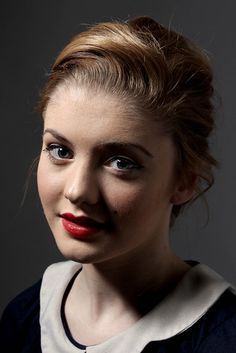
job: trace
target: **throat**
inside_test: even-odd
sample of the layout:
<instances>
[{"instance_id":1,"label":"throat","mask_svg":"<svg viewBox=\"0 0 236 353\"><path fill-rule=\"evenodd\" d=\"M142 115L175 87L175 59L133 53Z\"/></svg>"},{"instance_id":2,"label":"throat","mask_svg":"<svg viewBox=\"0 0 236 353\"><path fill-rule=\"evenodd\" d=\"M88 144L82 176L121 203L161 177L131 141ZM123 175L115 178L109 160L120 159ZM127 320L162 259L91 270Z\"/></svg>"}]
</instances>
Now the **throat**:
<instances>
[{"instance_id":1,"label":"throat","mask_svg":"<svg viewBox=\"0 0 236 353\"><path fill-rule=\"evenodd\" d=\"M66 326L70 334L75 341L85 346L97 345L123 332L128 329L138 321L142 317L132 310L126 305L127 311L124 305L120 306L116 305L112 307L110 305L110 310L102 310L97 308L93 308L93 303L88 304L82 303L82 305L78 305L78 309L76 309L74 303L71 303L69 297L64 308Z\"/></svg>"},{"instance_id":2,"label":"throat","mask_svg":"<svg viewBox=\"0 0 236 353\"><path fill-rule=\"evenodd\" d=\"M91 287L84 284L83 270L76 279L66 299L64 309L66 322L73 338L82 344L87 345L93 345L101 343L114 336L128 329L160 303L176 286L180 280L189 269L189 265L183 263L177 271L170 271L165 277L165 281L158 281L151 276L146 282L132 290L129 289L129 282L126 283L127 279L123 282L123 288L112 285L109 281L102 286L99 280L99 287L94 292Z\"/></svg>"}]
</instances>

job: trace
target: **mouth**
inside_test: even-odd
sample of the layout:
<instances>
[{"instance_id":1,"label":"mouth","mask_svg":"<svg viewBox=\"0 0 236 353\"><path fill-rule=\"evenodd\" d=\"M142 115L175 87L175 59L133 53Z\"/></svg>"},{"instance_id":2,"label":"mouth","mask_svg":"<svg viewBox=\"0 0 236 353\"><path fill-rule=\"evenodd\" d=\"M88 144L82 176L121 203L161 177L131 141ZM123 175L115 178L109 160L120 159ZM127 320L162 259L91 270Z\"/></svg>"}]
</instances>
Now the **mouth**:
<instances>
[{"instance_id":1,"label":"mouth","mask_svg":"<svg viewBox=\"0 0 236 353\"><path fill-rule=\"evenodd\" d=\"M60 215L60 216L62 220L62 224L66 232L70 234L72 236L76 238L83 238L90 237L95 234L106 228L106 224L104 223L98 222L88 217L84 216L76 216L70 213L65 213Z\"/></svg>"}]
</instances>

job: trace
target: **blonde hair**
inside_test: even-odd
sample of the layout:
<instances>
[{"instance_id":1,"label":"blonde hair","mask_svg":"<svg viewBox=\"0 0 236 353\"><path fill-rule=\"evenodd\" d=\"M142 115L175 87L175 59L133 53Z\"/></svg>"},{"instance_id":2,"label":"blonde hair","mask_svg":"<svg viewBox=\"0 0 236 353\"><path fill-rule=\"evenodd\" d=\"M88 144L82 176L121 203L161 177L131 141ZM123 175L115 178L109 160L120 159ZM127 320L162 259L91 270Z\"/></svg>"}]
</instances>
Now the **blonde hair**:
<instances>
[{"instance_id":1,"label":"blonde hair","mask_svg":"<svg viewBox=\"0 0 236 353\"><path fill-rule=\"evenodd\" d=\"M171 135L175 143L178 154L178 173L184 178L193 173L199 176L195 195L200 196L213 185L214 179L212 168L218 164L209 152L208 138L214 126L212 95L213 97L212 71L208 58L205 53L182 35L164 27L150 17L139 17L127 22L116 22L100 23L77 35L70 42L60 53L52 67L47 84L41 93L40 110L43 115L52 94L59 85L73 79L79 84L116 95L131 102L132 106L139 111L158 120L165 132ZM184 205L174 205L172 215L173 219L177 216Z\"/></svg>"}]
</instances>

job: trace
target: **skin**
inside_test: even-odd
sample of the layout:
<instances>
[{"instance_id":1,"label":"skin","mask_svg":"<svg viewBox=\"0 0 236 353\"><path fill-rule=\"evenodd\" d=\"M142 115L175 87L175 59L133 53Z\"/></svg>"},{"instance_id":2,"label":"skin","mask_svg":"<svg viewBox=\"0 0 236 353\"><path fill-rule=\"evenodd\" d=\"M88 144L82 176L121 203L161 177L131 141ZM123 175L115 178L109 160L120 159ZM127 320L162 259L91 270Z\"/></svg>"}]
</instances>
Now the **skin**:
<instances>
[{"instance_id":1,"label":"skin","mask_svg":"<svg viewBox=\"0 0 236 353\"><path fill-rule=\"evenodd\" d=\"M52 96L45 112L43 143L38 169L38 188L44 212L58 247L65 257L83 263L83 269L75 281L67 299L65 311L69 327L74 338L85 344L97 344L129 327L156 304L157 300L149 300L154 297L159 299L175 285L190 267L173 253L169 245L169 226L172 207L188 200L194 192L194 182L187 185L177 179L175 171L176 157L175 147L170 137L162 134L157 122L132 112L129 105L118 98L101 92L99 94L85 88L82 89L72 85L59 86ZM63 228L59 215L68 211L76 215L85 215L109 226L88 240L73 239Z\"/></svg>"}]
</instances>

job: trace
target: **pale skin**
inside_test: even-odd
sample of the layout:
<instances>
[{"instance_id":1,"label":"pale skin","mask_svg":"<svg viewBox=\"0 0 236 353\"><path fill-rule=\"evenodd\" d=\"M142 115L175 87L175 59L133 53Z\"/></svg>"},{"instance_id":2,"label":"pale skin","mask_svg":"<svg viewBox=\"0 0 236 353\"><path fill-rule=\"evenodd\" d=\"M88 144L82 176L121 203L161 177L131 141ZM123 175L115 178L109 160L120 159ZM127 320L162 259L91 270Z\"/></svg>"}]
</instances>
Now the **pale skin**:
<instances>
[{"instance_id":1,"label":"pale skin","mask_svg":"<svg viewBox=\"0 0 236 353\"><path fill-rule=\"evenodd\" d=\"M173 205L184 203L193 196L196 180L191 177L191 182L187 183L177 179L175 171L176 159L175 147L170 137L162 134L157 122L149 118L134 114L127 103L122 102L120 98L101 92L97 93L85 88L79 88L72 82L71 85L61 86L54 92L45 111L43 145L38 170L38 188L45 215L55 238L58 247L65 257L83 264L83 269L77 277L68 296L65 308L66 317L72 336L78 341L86 345L98 344L130 327L158 302L179 280L188 271L189 266L174 254L169 245L169 230L170 218ZM110 224L110 228L95 235L90 241L74 239L63 230L59 213L70 212L76 215L85 215L98 221Z\"/></svg>"}]
</instances>

